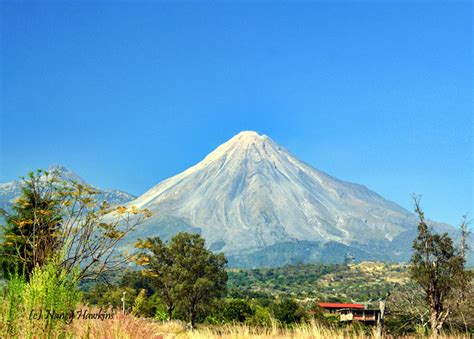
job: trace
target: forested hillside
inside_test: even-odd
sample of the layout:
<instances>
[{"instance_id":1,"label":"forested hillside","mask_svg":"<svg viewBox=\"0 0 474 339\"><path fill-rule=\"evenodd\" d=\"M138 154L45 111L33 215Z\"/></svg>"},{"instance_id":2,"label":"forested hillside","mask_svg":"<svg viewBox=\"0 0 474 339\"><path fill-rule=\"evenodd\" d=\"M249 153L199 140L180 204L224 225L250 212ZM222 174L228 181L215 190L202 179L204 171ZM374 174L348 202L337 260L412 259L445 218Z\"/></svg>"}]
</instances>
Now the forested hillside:
<instances>
[{"instance_id":1,"label":"forested hillside","mask_svg":"<svg viewBox=\"0 0 474 339\"><path fill-rule=\"evenodd\" d=\"M229 287L231 293L240 294L262 293L276 295L290 295L299 299L309 298L327 301L349 301L354 300L362 302L377 299L385 296L387 292L393 293L404 289L405 285L409 283L409 278L406 264L388 264L372 262L363 262L358 264L328 264L312 264L288 266L267 269L233 270L229 271Z\"/></svg>"}]
</instances>

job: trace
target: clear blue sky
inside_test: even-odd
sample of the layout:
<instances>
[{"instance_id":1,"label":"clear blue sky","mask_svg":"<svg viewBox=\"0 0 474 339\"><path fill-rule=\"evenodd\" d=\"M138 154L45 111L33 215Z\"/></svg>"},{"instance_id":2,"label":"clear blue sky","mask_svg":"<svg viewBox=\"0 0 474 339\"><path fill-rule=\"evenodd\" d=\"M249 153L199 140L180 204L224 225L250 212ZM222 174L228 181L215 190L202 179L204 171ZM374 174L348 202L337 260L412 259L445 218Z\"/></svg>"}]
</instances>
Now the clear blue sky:
<instances>
[{"instance_id":1,"label":"clear blue sky","mask_svg":"<svg viewBox=\"0 0 474 339\"><path fill-rule=\"evenodd\" d=\"M32 169L58 164L69 167L91 183L101 187L113 187L137 194L196 163L217 146L242 130L255 130L268 135L306 162L341 179L360 183L411 210L411 192L423 194L423 204L429 218L457 225L462 213L473 212L473 32L473 8L470 2L433 1L293 2L248 1L176 2L3 1L1 5L1 127L0 182L10 181Z\"/></svg>"}]
</instances>

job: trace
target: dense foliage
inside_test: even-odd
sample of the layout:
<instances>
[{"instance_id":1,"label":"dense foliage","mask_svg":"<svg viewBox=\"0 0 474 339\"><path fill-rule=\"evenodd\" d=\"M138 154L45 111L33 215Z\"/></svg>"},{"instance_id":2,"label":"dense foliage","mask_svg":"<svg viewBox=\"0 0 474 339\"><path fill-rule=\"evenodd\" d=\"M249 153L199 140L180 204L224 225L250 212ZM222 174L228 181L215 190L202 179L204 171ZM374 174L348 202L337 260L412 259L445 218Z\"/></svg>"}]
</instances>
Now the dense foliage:
<instances>
[{"instance_id":1,"label":"dense foliage","mask_svg":"<svg viewBox=\"0 0 474 339\"><path fill-rule=\"evenodd\" d=\"M64 331L64 327L71 319L81 300L81 293L77 287L77 279L60 267L59 260L55 258L42 266L37 266L32 270L28 282L24 276L14 275L10 276L10 280L0 290L0 337L51 337L53 333L57 334Z\"/></svg>"},{"instance_id":2,"label":"dense foliage","mask_svg":"<svg viewBox=\"0 0 474 339\"><path fill-rule=\"evenodd\" d=\"M136 263L144 267L143 274L149 277L158 294L167 305L168 317L171 321L173 309L177 306L179 311L186 314L192 328L195 327L196 318L201 314L206 314L215 299L223 296L226 290L227 274L225 267L227 260L223 254L215 254L206 249L204 239L199 235L182 232L175 235L168 244L164 244L159 238L148 239L144 241L139 241L135 246L140 250L136 257Z\"/></svg>"},{"instance_id":3,"label":"dense foliage","mask_svg":"<svg viewBox=\"0 0 474 339\"><path fill-rule=\"evenodd\" d=\"M402 289L409 279L406 265L398 264L369 263L365 263L343 265L339 264L304 264L274 268L266 268L246 270L240 270L234 269L229 271L229 291L235 296L250 296L264 292L271 295L289 295L298 299L310 299L324 301L348 301L355 300L362 301L375 300L385 296L387 292L391 292Z\"/></svg>"},{"instance_id":4,"label":"dense foliage","mask_svg":"<svg viewBox=\"0 0 474 339\"><path fill-rule=\"evenodd\" d=\"M6 218L6 224L3 228L3 241L1 251L0 261L4 277L19 273L29 279L31 273L36 265L42 266L59 248L61 240L59 238L62 220L62 214L59 199L55 197L53 188L54 181L45 181L31 173L21 188L22 194L13 206L13 214L0 211Z\"/></svg>"}]
</instances>

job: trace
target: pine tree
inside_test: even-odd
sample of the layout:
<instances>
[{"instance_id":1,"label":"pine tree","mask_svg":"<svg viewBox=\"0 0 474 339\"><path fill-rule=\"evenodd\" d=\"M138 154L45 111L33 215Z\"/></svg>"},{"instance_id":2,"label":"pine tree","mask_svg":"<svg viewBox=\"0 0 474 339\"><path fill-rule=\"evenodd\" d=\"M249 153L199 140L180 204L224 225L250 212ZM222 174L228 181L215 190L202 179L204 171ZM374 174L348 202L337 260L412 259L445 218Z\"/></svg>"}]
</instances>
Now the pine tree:
<instances>
[{"instance_id":1,"label":"pine tree","mask_svg":"<svg viewBox=\"0 0 474 339\"><path fill-rule=\"evenodd\" d=\"M14 204L12 208L13 213L9 214L3 213L6 217L6 224L3 228L3 236L4 240L0 251L3 274L7 277L15 272L23 275L28 279L35 266L42 266L58 249L59 244L58 237L62 221L61 208L58 201L54 196L54 190L51 189L50 182L40 177L41 171L36 175L33 173L29 173L28 178L23 180L20 197Z\"/></svg>"},{"instance_id":2,"label":"pine tree","mask_svg":"<svg viewBox=\"0 0 474 339\"><path fill-rule=\"evenodd\" d=\"M127 258L115 250L119 242L138 225L151 215L148 210L139 210L135 207L111 206L105 201L98 201L97 196L100 192L92 187L70 180L62 180L59 172L47 172L39 170L31 174L22 183L22 196L13 204L12 213L1 211L6 221L0 242L0 264L3 272L7 277L16 271L28 279L34 267L43 265L56 254L61 256L60 266L68 273L78 270L76 279L95 278L107 271L119 269L127 262Z\"/></svg>"}]
</instances>

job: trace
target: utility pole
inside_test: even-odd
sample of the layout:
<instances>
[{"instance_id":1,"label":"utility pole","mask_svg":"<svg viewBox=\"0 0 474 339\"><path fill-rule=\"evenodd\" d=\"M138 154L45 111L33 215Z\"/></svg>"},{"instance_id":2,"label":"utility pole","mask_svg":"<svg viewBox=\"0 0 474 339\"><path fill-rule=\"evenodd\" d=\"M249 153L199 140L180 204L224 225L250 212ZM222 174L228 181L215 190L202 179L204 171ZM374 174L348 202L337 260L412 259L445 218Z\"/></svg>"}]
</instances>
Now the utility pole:
<instances>
[{"instance_id":1,"label":"utility pole","mask_svg":"<svg viewBox=\"0 0 474 339\"><path fill-rule=\"evenodd\" d=\"M380 299L379 302L379 313L377 319L377 329L376 338L382 338L383 334L384 321L384 317L385 311L386 301L388 298L390 294L391 293L387 293L385 299Z\"/></svg>"},{"instance_id":2,"label":"utility pole","mask_svg":"<svg viewBox=\"0 0 474 339\"><path fill-rule=\"evenodd\" d=\"M121 298L122 304L122 313L125 314L125 298L126 292L123 292L123 297Z\"/></svg>"}]
</instances>

